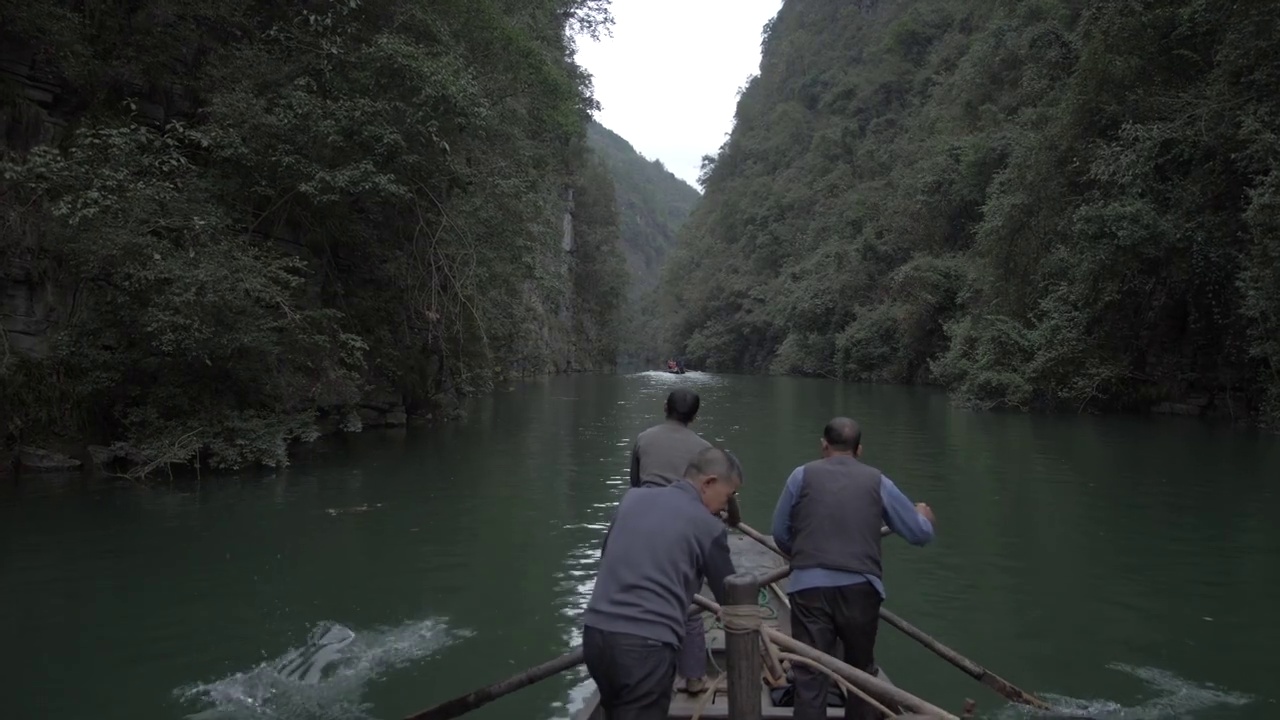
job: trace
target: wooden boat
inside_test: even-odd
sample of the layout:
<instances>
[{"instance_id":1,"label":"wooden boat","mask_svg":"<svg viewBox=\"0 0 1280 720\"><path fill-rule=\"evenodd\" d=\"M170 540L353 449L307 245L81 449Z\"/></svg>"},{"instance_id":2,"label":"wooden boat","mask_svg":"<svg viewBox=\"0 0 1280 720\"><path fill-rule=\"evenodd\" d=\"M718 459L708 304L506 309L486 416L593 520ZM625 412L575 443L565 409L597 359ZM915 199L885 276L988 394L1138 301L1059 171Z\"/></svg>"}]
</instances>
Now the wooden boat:
<instances>
[{"instance_id":1,"label":"wooden boat","mask_svg":"<svg viewBox=\"0 0 1280 720\"><path fill-rule=\"evenodd\" d=\"M677 690L673 695L668 716L669 720L711 720L728 718L728 697L722 677L710 700L702 704L701 695L693 695ZM737 532L729 532L730 548L735 567L740 572L750 572L763 575L780 567L784 563L779 557L753 540ZM787 579L762 588L761 603L766 609L764 623L790 635L789 602L785 594ZM703 614L707 629L707 647L711 654L708 670L709 679L713 679L727 668L725 653L725 634L710 614ZM793 718L793 707L775 707L769 688L761 681L762 718ZM592 694L573 720L606 720L599 706L599 691ZM844 708L829 706L827 716L831 718L844 718ZM701 594L709 598L713 595L705 585ZM877 673L881 680L889 681L882 669ZM900 708L890 708L897 713L901 713Z\"/></svg>"}]
</instances>

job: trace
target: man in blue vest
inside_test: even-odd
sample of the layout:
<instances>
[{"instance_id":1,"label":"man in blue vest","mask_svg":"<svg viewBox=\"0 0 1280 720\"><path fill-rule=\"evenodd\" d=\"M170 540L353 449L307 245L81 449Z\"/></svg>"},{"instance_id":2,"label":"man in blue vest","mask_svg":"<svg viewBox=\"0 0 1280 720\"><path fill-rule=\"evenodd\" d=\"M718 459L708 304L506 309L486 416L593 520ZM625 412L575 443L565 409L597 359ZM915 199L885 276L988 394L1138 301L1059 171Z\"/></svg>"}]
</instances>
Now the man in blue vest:
<instances>
[{"instance_id":1,"label":"man in blue vest","mask_svg":"<svg viewBox=\"0 0 1280 720\"><path fill-rule=\"evenodd\" d=\"M792 637L825 653L835 655L837 642L843 643L843 661L873 675L876 671L874 648L884 590L881 568L881 523L915 546L922 546L934 539L933 514L927 504L914 504L879 470L861 462L861 428L850 418L838 417L826 424L821 441L822 458L796 468L787 480L773 515L772 535L779 548L791 558L790 588ZM826 718L828 677L802 666L794 670L796 720ZM878 717L877 710L853 695L845 703L846 720L872 720Z\"/></svg>"},{"instance_id":2,"label":"man in blue vest","mask_svg":"<svg viewBox=\"0 0 1280 720\"><path fill-rule=\"evenodd\" d=\"M608 720L664 720L668 715L678 657L686 631L687 612L704 578L719 602L724 602L724 580L734 572L725 525L718 517L742 483L742 471L733 455L712 446L696 452L681 479L667 486L643 486L626 491L606 534L595 586L583 616L583 647L585 664L600 693L602 707Z\"/></svg>"}]
</instances>

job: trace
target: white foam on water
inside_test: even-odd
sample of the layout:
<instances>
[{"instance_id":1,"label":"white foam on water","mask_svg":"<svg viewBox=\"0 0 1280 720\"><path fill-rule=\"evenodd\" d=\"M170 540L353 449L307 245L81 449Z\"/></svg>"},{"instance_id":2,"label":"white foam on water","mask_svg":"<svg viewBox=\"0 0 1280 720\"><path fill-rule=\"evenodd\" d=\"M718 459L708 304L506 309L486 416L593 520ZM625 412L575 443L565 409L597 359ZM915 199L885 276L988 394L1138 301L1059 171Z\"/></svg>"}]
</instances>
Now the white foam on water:
<instances>
[{"instance_id":1,"label":"white foam on water","mask_svg":"<svg viewBox=\"0 0 1280 720\"><path fill-rule=\"evenodd\" d=\"M683 374L670 373L664 370L651 370L632 373L632 377L641 377L668 385L674 386L679 385L716 385L724 382L724 378L719 376L701 371L687 371Z\"/></svg>"},{"instance_id":2,"label":"white foam on water","mask_svg":"<svg viewBox=\"0 0 1280 720\"><path fill-rule=\"evenodd\" d=\"M1197 713L1214 707L1246 705L1254 700L1252 696L1227 690L1207 683L1194 683L1162 669L1113 663L1106 667L1132 675L1143 681L1156 695L1136 705L1126 706L1106 699L1081 699L1042 693L1038 695L1053 707L1053 711L1039 711L1021 706L1008 705L993 717L1007 720L1015 718L1060 717L1083 717L1095 720L1187 720L1198 717Z\"/></svg>"},{"instance_id":3,"label":"white foam on water","mask_svg":"<svg viewBox=\"0 0 1280 720\"><path fill-rule=\"evenodd\" d=\"M338 623L327 622L316 625L305 645L290 650L249 670L235 673L214 682L189 684L174 690L174 695L184 702L204 707L186 717L196 720L349 720L368 717L369 708L361 698L368 683L387 671L433 654L459 639L470 636L470 631L451 629L439 618L409 622L397 627L355 632Z\"/></svg>"}]
</instances>

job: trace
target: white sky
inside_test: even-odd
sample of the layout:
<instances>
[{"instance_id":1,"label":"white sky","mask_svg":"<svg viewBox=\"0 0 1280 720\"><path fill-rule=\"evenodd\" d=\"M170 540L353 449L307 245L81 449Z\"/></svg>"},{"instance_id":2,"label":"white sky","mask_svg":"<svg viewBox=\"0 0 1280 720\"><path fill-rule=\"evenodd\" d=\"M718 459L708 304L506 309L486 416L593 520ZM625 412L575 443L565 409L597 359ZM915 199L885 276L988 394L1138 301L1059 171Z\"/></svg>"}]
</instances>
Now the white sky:
<instances>
[{"instance_id":1,"label":"white sky","mask_svg":"<svg viewBox=\"0 0 1280 720\"><path fill-rule=\"evenodd\" d=\"M783 0L612 0L612 10L615 20L612 35L597 42L579 37L577 61L593 75L594 93L602 108L595 119L630 142L646 158L660 160L672 172L695 187L703 154L715 154L732 128L738 90L759 68L762 27L778 12Z\"/></svg>"}]
</instances>

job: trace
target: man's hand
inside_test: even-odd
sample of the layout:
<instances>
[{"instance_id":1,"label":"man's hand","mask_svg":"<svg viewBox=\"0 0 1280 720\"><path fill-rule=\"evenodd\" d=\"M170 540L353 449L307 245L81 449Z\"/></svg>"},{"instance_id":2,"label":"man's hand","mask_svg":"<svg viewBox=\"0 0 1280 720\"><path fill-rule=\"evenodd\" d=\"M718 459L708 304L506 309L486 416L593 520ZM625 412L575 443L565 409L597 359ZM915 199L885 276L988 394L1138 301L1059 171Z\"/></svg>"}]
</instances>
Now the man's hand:
<instances>
[{"instance_id":1,"label":"man's hand","mask_svg":"<svg viewBox=\"0 0 1280 720\"><path fill-rule=\"evenodd\" d=\"M737 527L741 521L741 512L737 497L734 494L729 500L724 519L731 527Z\"/></svg>"},{"instance_id":2,"label":"man's hand","mask_svg":"<svg viewBox=\"0 0 1280 720\"><path fill-rule=\"evenodd\" d=\"M931 523L931 524L935 523L935 518L933 512L929 506L925 503L920 502L915 504L916 511Z\"/></svg>"}]
</instances>

